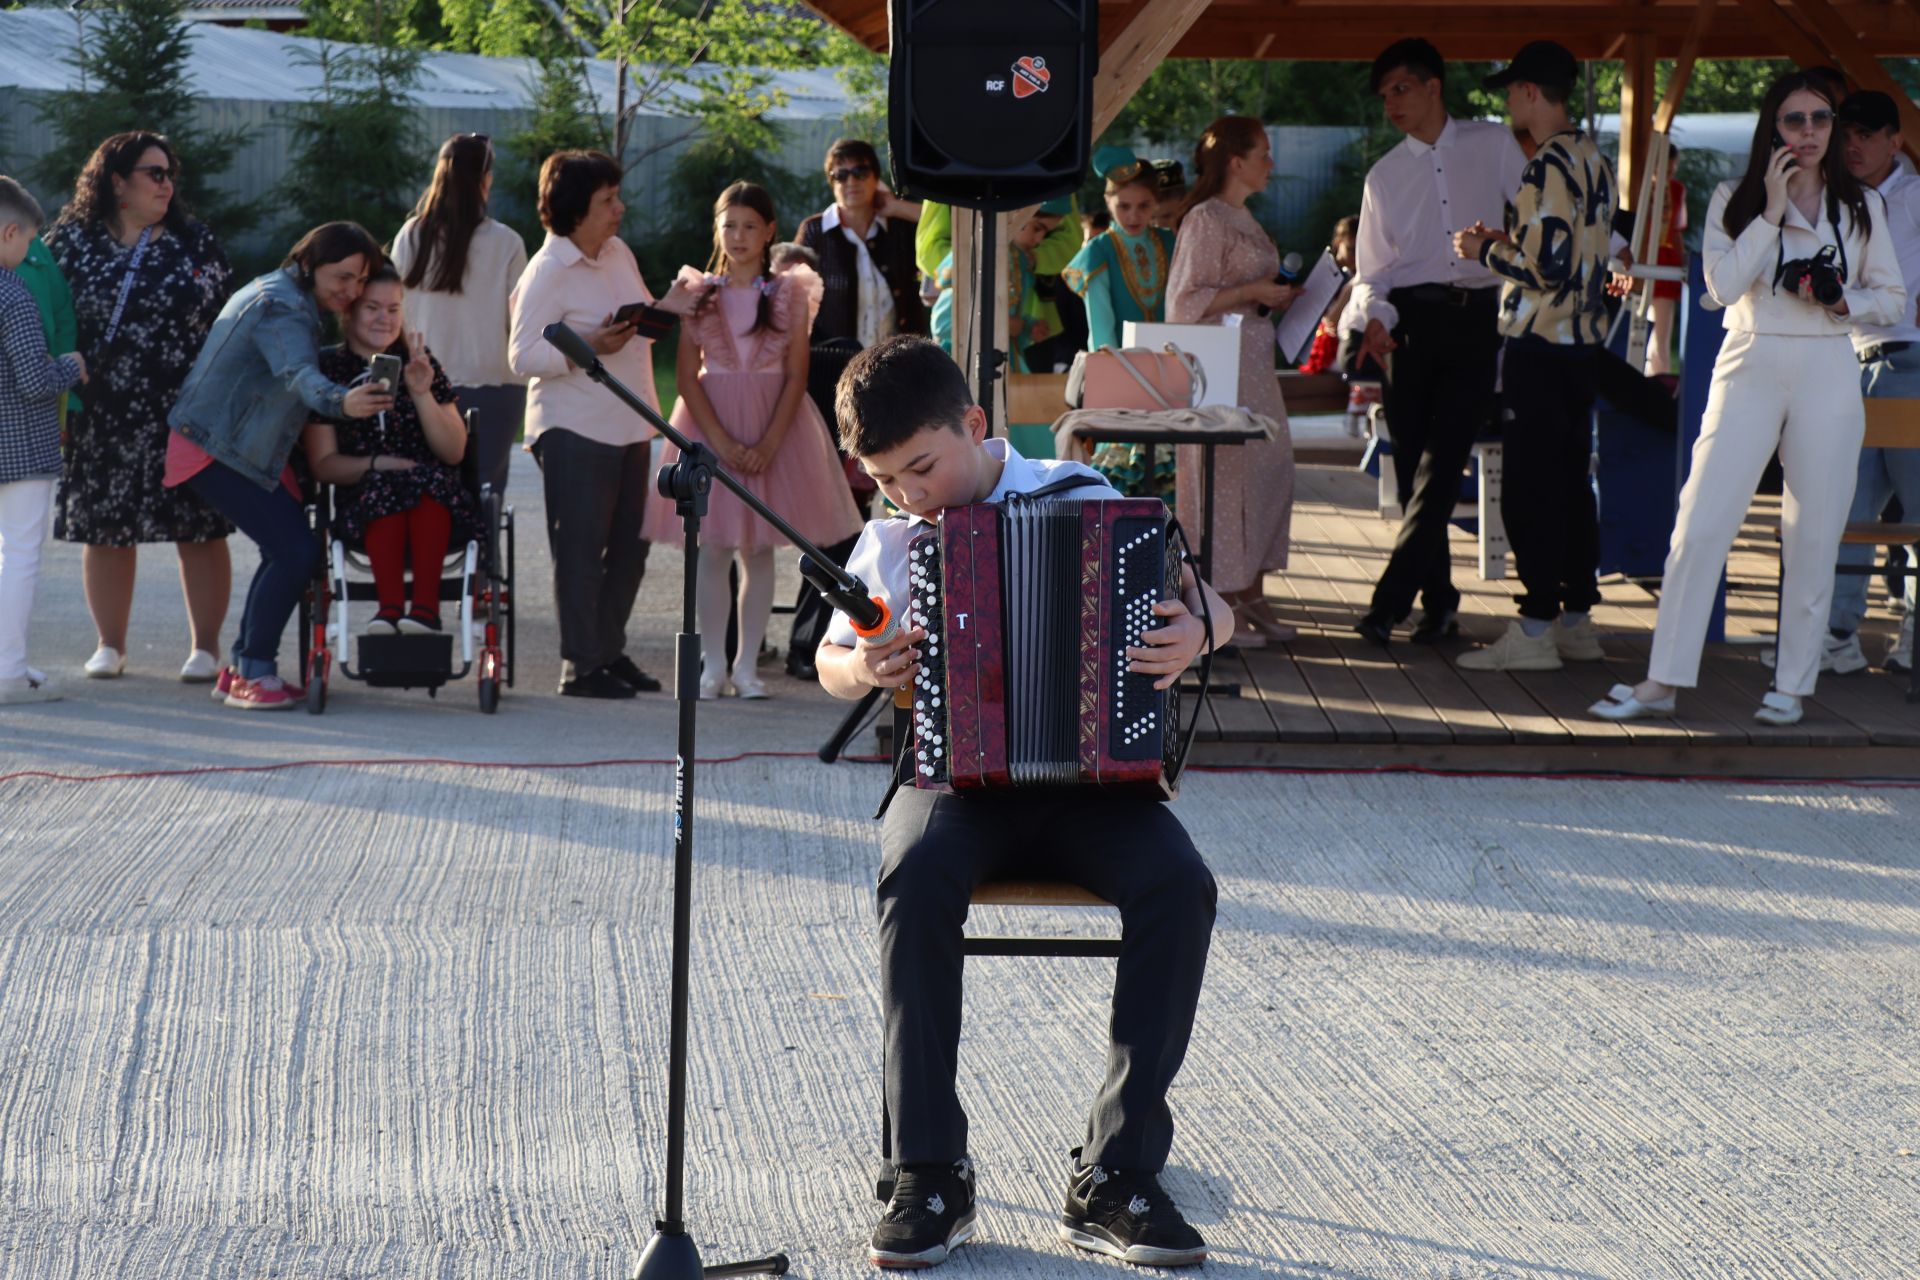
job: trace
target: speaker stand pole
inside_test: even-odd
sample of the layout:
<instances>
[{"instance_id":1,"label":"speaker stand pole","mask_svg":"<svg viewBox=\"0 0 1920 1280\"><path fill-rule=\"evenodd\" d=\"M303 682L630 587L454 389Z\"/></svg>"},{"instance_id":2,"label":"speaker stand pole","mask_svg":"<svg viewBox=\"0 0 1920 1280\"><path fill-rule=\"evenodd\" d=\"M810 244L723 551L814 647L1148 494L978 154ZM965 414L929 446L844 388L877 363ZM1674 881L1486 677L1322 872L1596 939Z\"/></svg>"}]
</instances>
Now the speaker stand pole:
<instances>
[{"instance_id":1,"label":"speaker stand pole","mask_svg":"<svg viewBox=\"0 0 1920 1280\"><path fill-rule=\"evenodd\" d=\"M995 307L998 297L996 233L999 229L999 215L984 210L975 213L978 223L976 234L976 255L979 265L974 284L978 297L977 323L975 400L987 414L989 435L996 434L996 427L1005 425L996 422L994 385L1004 356L995 346L998 318Z\"/></svg>"}]
</instances>

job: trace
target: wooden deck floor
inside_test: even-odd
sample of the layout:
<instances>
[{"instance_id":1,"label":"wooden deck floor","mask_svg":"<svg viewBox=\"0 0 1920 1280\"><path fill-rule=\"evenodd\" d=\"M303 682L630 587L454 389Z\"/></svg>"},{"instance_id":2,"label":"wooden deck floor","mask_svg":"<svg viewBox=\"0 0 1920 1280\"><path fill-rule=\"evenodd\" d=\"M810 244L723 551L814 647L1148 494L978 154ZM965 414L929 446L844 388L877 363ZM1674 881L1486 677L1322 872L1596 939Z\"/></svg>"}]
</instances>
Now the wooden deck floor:
<instances>
[{"instance_id":1,"label":"wooden deck floor","mask_svg":"<svg viewBox=\"0 0 1920 1280\"><path fill-rule=\"evenodd\" d=\"M1454 579L1464 592L1461 639L1435 649L1401 642L1384 651L1354 634L1397 527L1377 515L1372 478L1349 469L1307 466L1300 470L1290 570L1268 578L1267 591L1281 616L1301 629L1297 641L1223 658L1220 675L1242 682L1243 697L1212 700L1194 759L1209 764L1423 766L1454 769L1593 770L1664 774L1800 776L1920 776L1920 706L1904 701L1904 679L1873 671L1842 677L1824 676L1801 724L1783 730L1758 724L1750 717L1769 681L1759 653L1774 624L1772 595L1737 590L1729 599L1728 643L1709 646L1699 689L1683 692L1677 719L1616 725L1589 716L1585 709L1615 684L1643 677L1658 600L1631 581L1606 582L1595 619L1605 633L1606 660L1543 673L1482 673L1457 670L1454 657L1499 635L1513 616L1518 579L1483 581L1474 572L1472 539L1453 530ZM1772 582L1777 499L1759 499L1731 564L1735 582ZM1862 643L1877 664L1898 627L1876 585Z\"/></svg>"}]
</instances>

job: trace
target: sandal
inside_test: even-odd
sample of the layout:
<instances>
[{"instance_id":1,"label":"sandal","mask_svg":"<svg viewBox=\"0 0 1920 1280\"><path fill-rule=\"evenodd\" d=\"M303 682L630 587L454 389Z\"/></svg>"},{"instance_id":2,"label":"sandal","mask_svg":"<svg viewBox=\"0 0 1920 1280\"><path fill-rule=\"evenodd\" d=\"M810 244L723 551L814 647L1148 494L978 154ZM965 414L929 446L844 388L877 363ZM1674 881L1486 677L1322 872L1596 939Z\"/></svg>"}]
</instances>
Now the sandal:
<instances>
[{"instance_id":1,"label":"sandal","mask_svg":"<svg viewBox=\"0 0 1920 1280\"><path fill-rule=\"evenodd\" d=\"M1597 717L1617 722L1637 719L1672 716L1676 708L1676 696L1672 694L1645 703L1635 696L1633 686L1616 684L1610 690L1606 698L1590 706L1589 713Z\"/></svg>"}]
</instances>

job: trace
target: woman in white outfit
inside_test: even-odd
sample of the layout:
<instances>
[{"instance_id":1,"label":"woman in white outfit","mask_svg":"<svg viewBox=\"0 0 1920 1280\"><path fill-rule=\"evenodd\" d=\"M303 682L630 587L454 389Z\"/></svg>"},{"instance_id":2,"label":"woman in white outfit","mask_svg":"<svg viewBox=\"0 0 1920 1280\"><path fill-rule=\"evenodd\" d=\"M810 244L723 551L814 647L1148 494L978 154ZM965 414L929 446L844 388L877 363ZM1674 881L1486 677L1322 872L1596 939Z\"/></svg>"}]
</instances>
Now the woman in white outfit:
<instances>
[{"instance_id":1,"label":"woman in white outfit","mask_svg":"<svg viewBox=\"0 0 1920 1280\"><path fill-rule=\"evenodd\" d=\"M1674 713L1677 690L1696 685L1706 627L1726 560L1767 462L1777 448L1785 474L1782 541L1784 565L1775 678L1754 719L1785 726L1801 719L1801 699L1814 691L1833 582L1833 567L1850 504L1864 422L1857 363L1848 336L1850 322L1893 324L1902 313L1906 295L1882 199L1850 176L1833 141L1835 105L1825 80L1797 71L1775 80L1762 105L1746 173L1738 182L1722 183L1710 202L1704 236L1704 271L1708 291L1725 309L1723 340L1667 559L1648 677L1636 686L1618 685L1591 712L1612 721ZM1837 298L1822 302L1791 264L1820 256L1824 249L1845 283Z\"/></svg>"}]
</instances>

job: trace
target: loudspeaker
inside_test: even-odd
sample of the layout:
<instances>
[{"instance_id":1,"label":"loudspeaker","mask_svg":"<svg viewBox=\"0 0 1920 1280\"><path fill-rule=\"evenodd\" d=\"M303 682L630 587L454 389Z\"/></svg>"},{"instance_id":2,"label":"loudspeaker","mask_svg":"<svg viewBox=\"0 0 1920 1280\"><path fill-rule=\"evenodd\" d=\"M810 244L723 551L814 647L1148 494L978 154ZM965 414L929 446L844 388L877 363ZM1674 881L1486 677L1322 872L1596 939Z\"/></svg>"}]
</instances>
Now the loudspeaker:
<instances>
[{"instance_id":1,"label":"loudspeaker","mask_svg":"<svg viewBox=\"0 0 1920 1280\"><path fill-rule=\"evenodd\" d=\"M901 194L978 210L1005 211L1073 192L1081 184L1089 159L1094 81L1098 64L1098 0L891 0L889 107L893 188Z\"/></svg>"}]
</instances>

